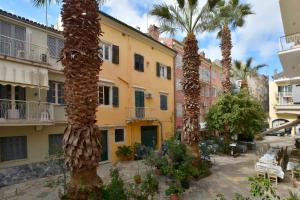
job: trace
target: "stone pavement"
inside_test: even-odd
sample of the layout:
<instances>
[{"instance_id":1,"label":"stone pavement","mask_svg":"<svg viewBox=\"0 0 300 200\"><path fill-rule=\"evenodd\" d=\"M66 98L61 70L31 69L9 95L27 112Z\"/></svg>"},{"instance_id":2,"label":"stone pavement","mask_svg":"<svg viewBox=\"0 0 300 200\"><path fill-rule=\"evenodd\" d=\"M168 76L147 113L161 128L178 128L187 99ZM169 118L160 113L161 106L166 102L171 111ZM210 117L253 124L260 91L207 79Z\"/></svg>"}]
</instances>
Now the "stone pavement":
<instances>
[{"instance_id":1,"label":"stone pavement","mask_svg":"<svg viewBox=\"0 0 300 200\"><path fill-rule=\"evenodd\" d=\"M239 193L247 195L249 190L249 186L246 178L250 176L255 176L255 172L254 168L256 157L254 153L248 153L235 158L224 156L214 156L213 158L215 162L212 169L212 175L197 182L192 182L190 189L185 192L182 196L182 199L187 200L213 200L218 193L225 195L228 199L232 198L234 193ZM57 177L48 177L6 187L0 188L0 199L7 200L58 200L58 189L45 187L47 180L55 179ZM133 161L129 162L122 162L114 164L121 169L121 175L124 181L132 181L132 177L139 172L139 173L143 174L149 169L144 165L142 161ZM288 146L293 145L293 140L289 137L279 137L275 136L273 137L269 137L258 143L271 143L271 146ZM277 185L278 193L283 196L287 195L289 190L295 192L295 188L293 188L288 175L286 178ZM108 163L100 166L98 173L106 184L109 180L109 170L112 166L112 164ZM166 187L166 178L162 177L160 180L160 192L156 199L167 199L164 194L164 191Z\"/></svg>"}]
</instances>

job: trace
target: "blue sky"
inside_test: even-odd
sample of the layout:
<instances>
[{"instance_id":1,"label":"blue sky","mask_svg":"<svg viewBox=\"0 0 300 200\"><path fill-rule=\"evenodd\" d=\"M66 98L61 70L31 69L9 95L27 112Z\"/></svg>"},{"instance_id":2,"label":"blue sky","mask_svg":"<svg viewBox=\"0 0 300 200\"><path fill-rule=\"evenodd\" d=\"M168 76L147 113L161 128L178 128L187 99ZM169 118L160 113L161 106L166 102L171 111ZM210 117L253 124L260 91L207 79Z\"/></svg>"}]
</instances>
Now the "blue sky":
<instances>
[{"instance_id":1,"label":"blue sky","mask_svg":"<svg viewBox=\"0 0 300 200\"><path fill-rule=\"evenodd\" d=\"M272 75L274 70L282 71L282 69L277 53L279 49L279 39L283 34L284 36L278 0L242 0L245 2L250 3L255 14L248 17L245 27L238 29L233 32L233 45L234 47L232 53L233 59L244 60L250 57L254 57L255 64L259 64L263 63L268 65L268 67L261 70L260 72L267 75ZM134 27L140 27L142 31L146 32L148 24L156 23L156 19L147 15L147 11L156 3L163 2L171 3L175 0L107 0L107 3L103 6L101 10L126 23ZM45 8L35 8L30 0L0 0L0 9L16 14L40 23L45 23ZM207 57L213 59L221 59L221 53L219 47L220 41L216 37L216 33L201 33L197 35L199 42L200 49L205 51ZM59 20L60 8L62 6L53 4L48 7L48 17L49 25L54 24ZM175 38L182 40L185 35L177 34ZM205 4L205 0L200 0L201 4Z\"/></svg>"}]
</instances>

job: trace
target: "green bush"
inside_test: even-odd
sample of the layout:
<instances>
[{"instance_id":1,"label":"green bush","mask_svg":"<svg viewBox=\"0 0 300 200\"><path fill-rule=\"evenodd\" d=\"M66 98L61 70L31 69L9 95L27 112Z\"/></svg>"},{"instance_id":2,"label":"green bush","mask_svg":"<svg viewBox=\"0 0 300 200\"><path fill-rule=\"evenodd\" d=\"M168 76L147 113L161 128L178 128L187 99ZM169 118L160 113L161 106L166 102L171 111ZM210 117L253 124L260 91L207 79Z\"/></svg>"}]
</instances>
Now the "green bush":
<instances>
[{"instance_id":1,"label":"green bush","mask_svg":"<svg viewBox=\"0 0 300 200\"><path fill-rule=\"evenodd\" d=\"M119 158L123 158L128 159L132 158L133 154L133 151L131 146L128 146L124 145L122 146L118 146L118 150L117 148L116 154Z\"/></svg>"},{"instance_id":2,"label":"green bush","mask_svg":"<svg viewBox=\"0 0 300 200\"><path fill-rule=\"evenodd\" d=\"M110 172L111 181L108 185L104 185L102 188L102 194L103 200L117 200L115 199L122 200L126 200L128 199L126 193L126 191L124 187L124 183L120 176L119 171L117 168L113 168L115 169L111 169Z\"/></svg>"},{"instance_id":3,"label":"green bush","mask_svg":"<svg viewBox=\"0 0 300 200\"><path fill-rule=\"evenodd\" d=\"M236 94L225 94L219 98L219 99L210 109L205 118L209 132L213 132L217 131L224 134L225 123L229 126L230 132L231 135L235 134L246 135L246 137L250 138L254 135L260 132L264 126L266 116L262 107L260 103L255 99L251 97L248 93L244 91Z\"/></svg>"},{"instance_id":4,"label":"green bush","mask_svg":"<svg viewBox=\"0 0 300 200\"><path fill-rule=\"evenodd\" d=\"M175 181L173 181L168 187L165 192L165 194L169 196L169 195L176 194L180 194L184 192L184 190L180 184L179 182Z\"/></svg>"}]
</instances>

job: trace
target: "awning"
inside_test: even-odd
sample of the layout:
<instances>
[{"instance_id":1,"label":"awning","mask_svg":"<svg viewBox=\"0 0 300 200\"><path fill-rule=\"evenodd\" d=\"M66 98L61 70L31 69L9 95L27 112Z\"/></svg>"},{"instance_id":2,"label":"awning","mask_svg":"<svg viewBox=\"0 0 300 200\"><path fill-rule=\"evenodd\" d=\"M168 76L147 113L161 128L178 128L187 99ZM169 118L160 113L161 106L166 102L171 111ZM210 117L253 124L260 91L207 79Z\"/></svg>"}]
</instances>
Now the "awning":
<instances>
[{"instance_id":1,"label":"awning","mask_svg":"<svg viewBox=\"0 0 300 200\"><path fill-rule=\"evenodd\" d=\"M264 135L274 132L275 131L276 131L284 129L293 127L299 124L300 124L300 119L297 119L297 120L290 122L284 124L273 128L269 129L266 131L261 134Z\"/></svg>"},{"instance_id":2,"label":"awning","mask_svg":"<svg viewBox=\"0 0 300 200\"><path fill-rule=\"evenodd\" d=\"M48 86L44 87L46 86L41 86L29 84L23 83L12 82L4 81L0 80L0 84L2 85L6 85L17 86L29 88L37 88L44 89L48 90L49 88Z\"/></svg>"},{"instance_id":3,"label":"awning","mask_svg":"<svg viewBox=\"0 0 300 200\"><path fill-rule=\"evenodd\" d=\"M12 62L5 61L1 61L0 64L0 84L7 85L12 85L25 87L38 88L48 88L48 70L43 68L39 68L34 66L26 65L21 64Z\"/></svg>"}]
</instances>

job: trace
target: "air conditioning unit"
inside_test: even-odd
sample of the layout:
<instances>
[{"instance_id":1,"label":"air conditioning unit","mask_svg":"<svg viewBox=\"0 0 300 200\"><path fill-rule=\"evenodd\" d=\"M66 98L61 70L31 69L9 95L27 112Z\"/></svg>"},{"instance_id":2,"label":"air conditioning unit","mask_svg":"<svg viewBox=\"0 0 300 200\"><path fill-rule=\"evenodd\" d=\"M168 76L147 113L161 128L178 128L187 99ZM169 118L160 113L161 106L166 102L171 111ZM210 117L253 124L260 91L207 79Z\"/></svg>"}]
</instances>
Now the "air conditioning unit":
<instances>
[{"instance_id":1,"label":"air conditioning unit","mask_svg":"<svg viewBox=\"0 0 300 200\"><path fill-rule=\"evenodd\" d=\"M152 94L150 93L145 93L145 98L149 99L152 98Z\"/></svg>"},{"instance_id":2,"label":"air conditioning unit","mask_svg":"<svg viewBox=\"0 0 300 200\"><path fill-rule=\"evenodd\" d=\"M47 63L47 54L42 54L41 53L40 58L43 63Z\"/></svg>"}]
</instances>

